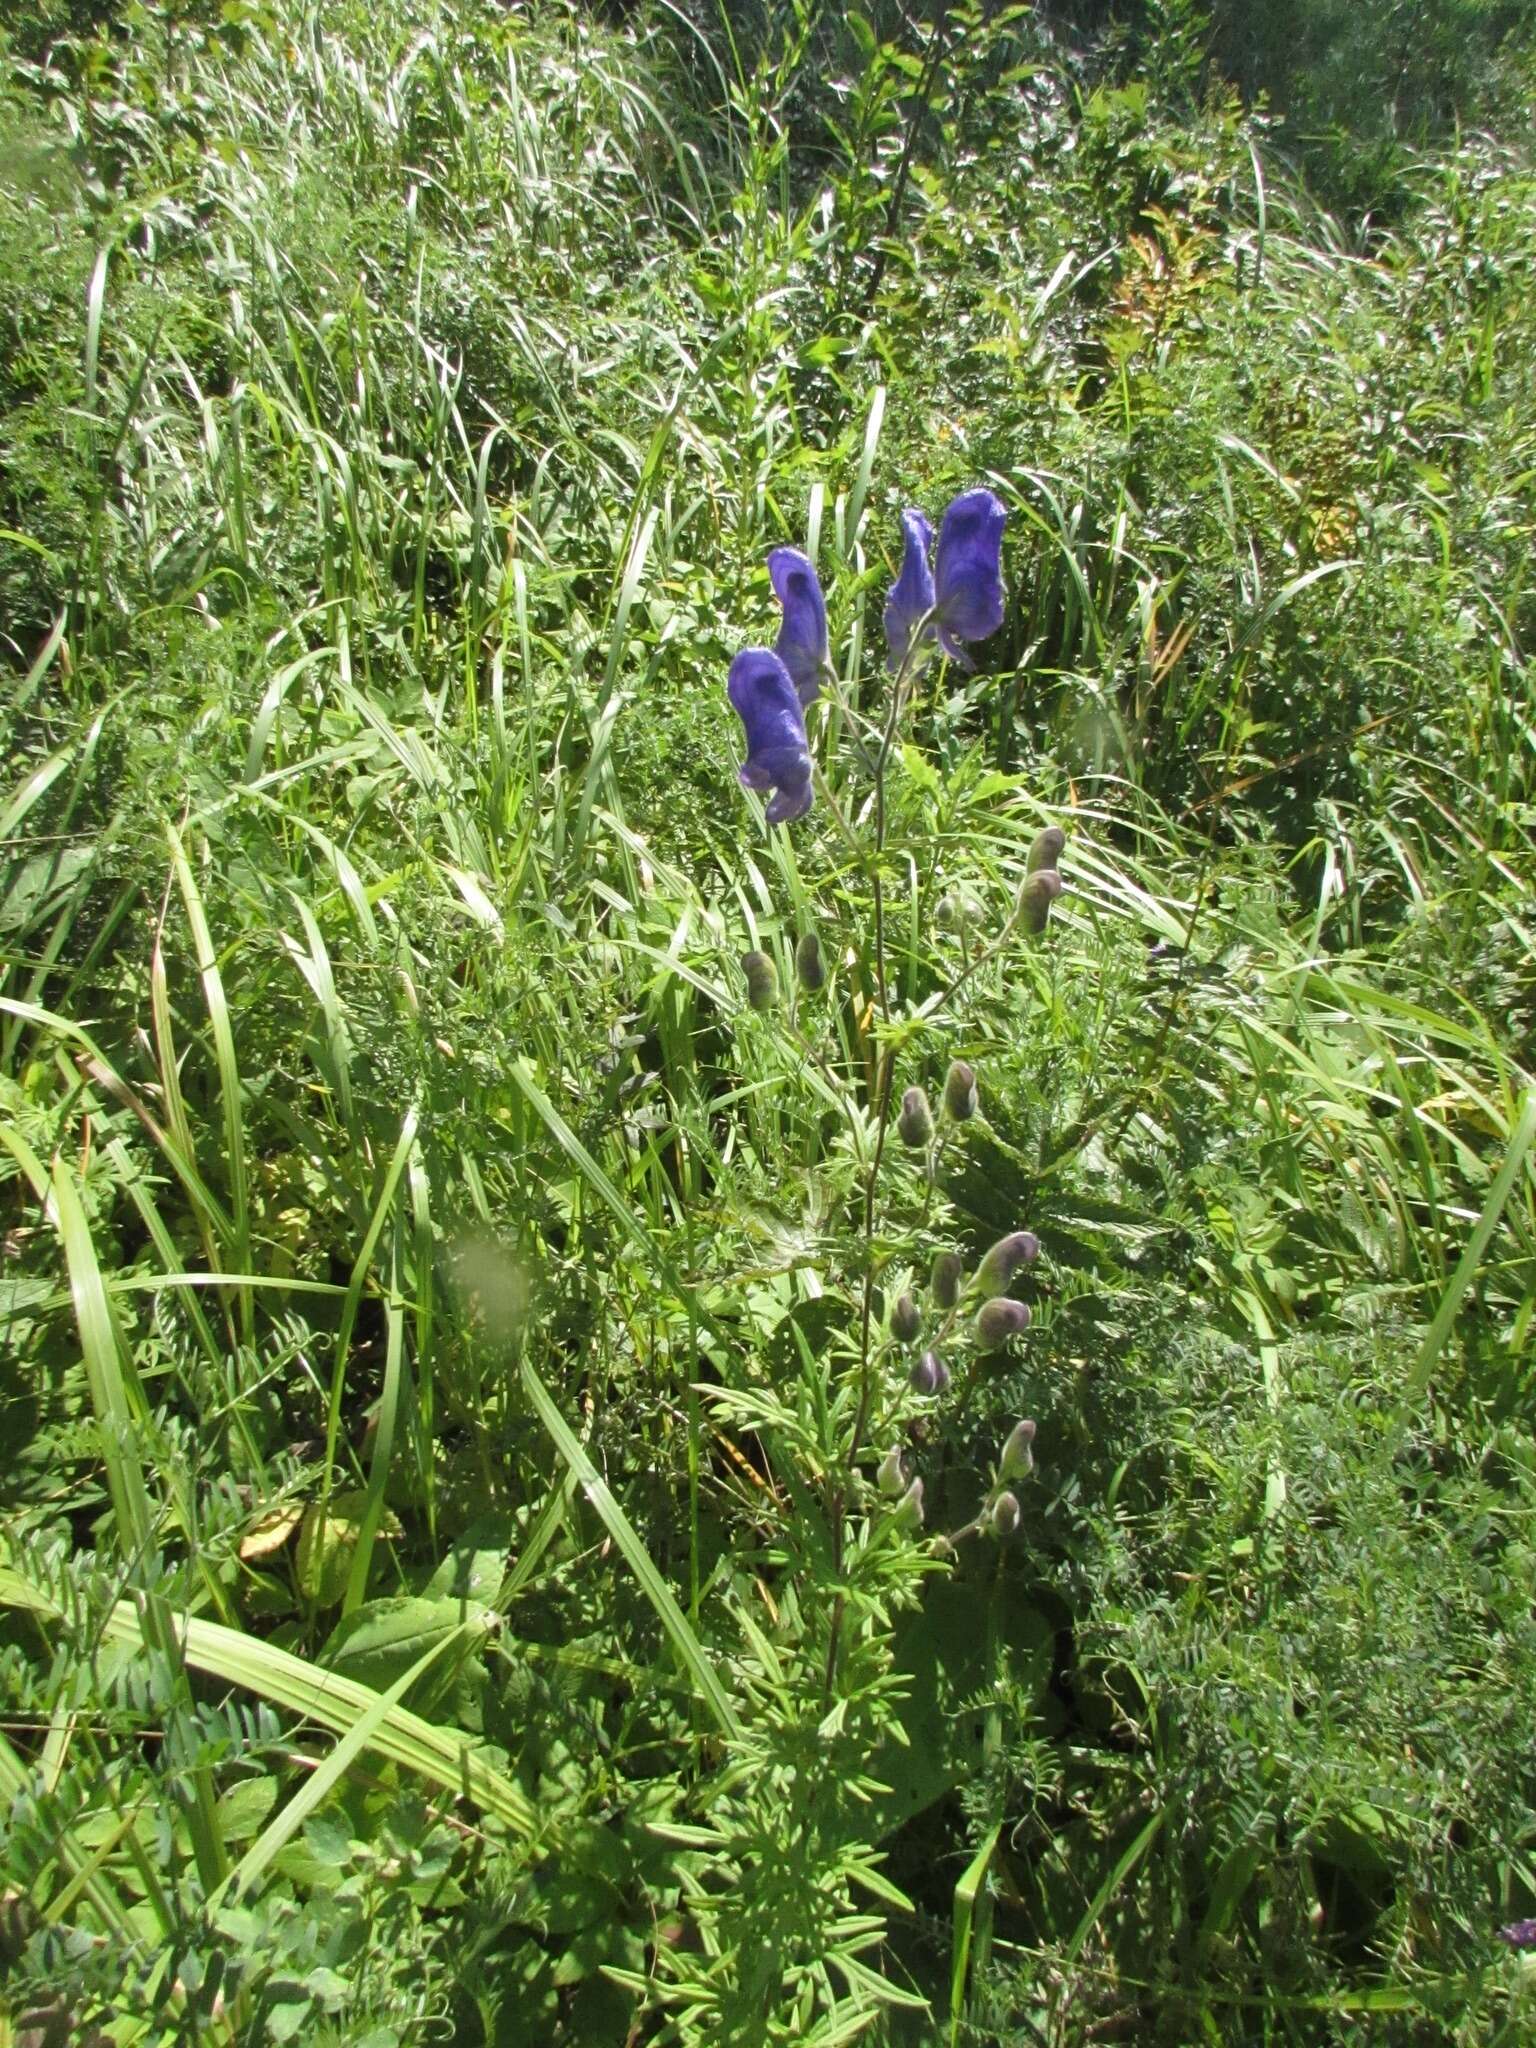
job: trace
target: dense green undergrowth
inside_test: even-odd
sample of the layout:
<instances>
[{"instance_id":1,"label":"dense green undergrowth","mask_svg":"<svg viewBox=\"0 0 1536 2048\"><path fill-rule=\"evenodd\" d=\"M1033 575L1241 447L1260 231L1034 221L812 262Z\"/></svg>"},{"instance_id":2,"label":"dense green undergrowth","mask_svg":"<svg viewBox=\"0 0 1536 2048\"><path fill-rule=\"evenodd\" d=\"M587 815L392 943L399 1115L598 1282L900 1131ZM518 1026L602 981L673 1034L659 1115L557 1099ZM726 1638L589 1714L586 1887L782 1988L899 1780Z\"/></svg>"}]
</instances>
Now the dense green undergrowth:
<instances>
[{"instance_id":1,"label":"dense green undergrowth","mask_svg":"<svg viewBox=\"0 0 1536 2048\"><path fill-rule=\"evenodd\" d=\"M7 678L0 811L1 2036L137 2043L1511 2042L1530 2038L1534 1991L1501 1926L1536 1912L1528 1704L1536 1678L1536 1096L1532 1096L1536 212L1519 137L1393 158L1392 228L1323 212L1217 75L1188 8L1084 55L1020 10L951 9L939 25L483 7L230 4L35 11L0 54L0 613ZM776 631L765 553L789 542L819 564L840 689L811 722L827 781L808 819L774 832L739 788L728 662ZM984 483L1006 506L1006 616L972 674L924 670L891 728L880 611L899 558L898 513ZM1039 1234L1024 1337L985 1354L926 1289L936 1251L976 1258L1020 1226ZM907 1149L893 1106L970 1062L982 1108ZM955 1367L945 1394L915 1394L890 1313L909 1291ZM1059 824L1064 891L1036 936L1010 910L1038 832ZM1015 1533L995 1515L1000 1447L1021 1416L1037 1425ZM878 1482L893 1447L924 1484L921 1529ZM749 948L778 962L779 1003L755 1008L738 962ZM809 989L793 960L813 931L828 975Z\"/></svg>"}]
</instances>

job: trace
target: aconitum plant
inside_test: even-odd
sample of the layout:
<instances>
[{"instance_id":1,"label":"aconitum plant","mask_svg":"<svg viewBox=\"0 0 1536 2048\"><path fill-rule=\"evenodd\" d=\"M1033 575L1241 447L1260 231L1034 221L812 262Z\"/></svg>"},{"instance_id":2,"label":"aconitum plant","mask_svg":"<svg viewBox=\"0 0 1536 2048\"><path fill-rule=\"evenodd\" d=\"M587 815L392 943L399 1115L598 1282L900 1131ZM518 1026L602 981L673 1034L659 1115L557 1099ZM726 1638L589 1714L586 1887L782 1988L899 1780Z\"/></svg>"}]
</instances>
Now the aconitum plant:
<instances>
[{"instance_id":1,"label":"aconitum plant","mask_svg":"<svg viewBox=\"0 0 1536 2048\"><path fill-rule=\"evenodd\" d=\"M812 803L811 760L803 716L831 675L826 604L813 564L800 550L781 546L768 555L770 579L783 611L775 649L747 648L732 663L727 691L746 731L747 759L739 774L745 787L775 791L766 812L769 824L787 824L805 815ZM955 496L942 517L936 554L930 567L932 528L923 512L910 508L902 516L904 551L901 569L889 592L883 616L891 668L899 678L932 642L963 669L974 667L965 645L989 638L1003 622L1005 603L1000 554L1007 511L993 492L982 487Z\"/></svg>"},{"instance_id":2,"label":"aconitum plant","mask_svg":"<svg viewBox=\"0 0 1536 2048\"><path fill-rule=\"evenodd\" d=\"M815 1068L819 1100L843 1103L865 1241L851 1264L849 1349L856 1375L845 1449L826 1504L838 1555L847 1509L870 1488L875 1445L898 1439L880 1462L874 1492L894 1521L915 1534L921 1519L922 1479L910 1469L923 1411L967 1400L980 1377L1010 1371L1009 1354L1031 1329L1032 1311L1017 1293L1041 1249L1033 1231L1015 1228L978 1258L924 1242L950 1150L970 1146L972 1129L985 1124L978 1066L932 1045L930 1025L896 1027L900 999L887 964L883 865L888 812L886 782L919 664L939 657L970 671L973 648L999 630L1006 609L1001 555L1007 512L991 489L971 488L952 498L935 530L921 509L902 512L900 563L883 608L890 682L879 710L843 695L831 651L826 599L811 559L793 546L772 549L767 568L781 616L775 644L745 648L731 663L727 691L746 735L741 784L767 797L765 821L776 828L807 817L818 789L837 832L838 883L819 898L814 879L792 855L794 984L782 993L772 957L756 949L740 959L747 1003L782 1040L796 1069ZM1032 839L1011 910L989 936L981 896L962 883L947 892L950 928L981 943L985 960L1044 932L1049 908L1060 897L1064 832L1047 825ZM876 1049L854 1055L824 998L829 976L816 928L838 929L849 879L863 877L872 917L852 930L844 919L833 957L846 965L849 995L865 1006L855 1036ZM1014 1492L992 1493L964 1534L1010 1534L1021 1512ZM890 1271L882 1246L886 1230L925 1263ZM943 997L950 1010L979 963L967 943L967 962ZM1029 1460L1011 1438L1004 1477L1023 1471ZM823 696L832 700L832 716L806 721ZM876 1043L868 1035L877 1017L890 1027ZM835 1628L826 1669L835 1671L839 1649Z\"/></svg>"},{"instance_id":3,"label":"aconitum plant","mask_svg":"<svg viewBox=\"0 0 1536 2048\"><path fill-rule=\"evenodd\" d=\"M974 1165L1009 1107L1002 1077L986 1073L995 1018L968 1016L963 998L989 964L1028 968L1062 890L1063 831L1047 824L1018 855L1011 899L982 874L931 879L936 855L927 821L935 777L917 758L932 689L943 684L1004 621L1004 505L989 488L957 494L934 525L920 509L905 509L884 612L888 674L852 675L834 656L827 599L808 554L778 546L766 564L778 610L776 638L736 654L727 687L746 740L740 783L763 798L770 840L734 888L748 926L724 983L738 1014L740 1070L720 1096L745 1105L745 1137L720 1163L721 1180L740 1171L753 1217L762 1216L763 1271L720 1309L721 1360L742 1354L699 1394L757 1437L779 1503L771 1542L786 1585L772 1644L787 1689L800 1676L821 1729L815 1761L797 1748L791 1794L776 1768L743 1772L741 1799L773 1810L741 1831L752 1845L790 1828L796 1840L836 1845L848 1824L849 1784L891 1732L890 1696L879 1683L899 1610L964 1541L1026 1550L1033 1513L1033 1423L1016 1423L993 1468L963 1478L978 1436L967 1424L1008 1385L1037 1341L1030 1301L1041 1244L1022 1216L995 1244L962 1244L947 1197L957 1158ZM840 1913L848 1907L844 1868L807 1864L794 1889ZM667 1969L689 1975L693 1951L668 1949ZM781 1185L789 1215L763 1217ZM754 1337L772 1331L774 1349L755 1356ZM886 834L909 831L897 862ZM799 2038L810 2037L810 2001L798 2016ZM964 1523L949 1512L958 1482Z\"/></svg>"}]
</instances>

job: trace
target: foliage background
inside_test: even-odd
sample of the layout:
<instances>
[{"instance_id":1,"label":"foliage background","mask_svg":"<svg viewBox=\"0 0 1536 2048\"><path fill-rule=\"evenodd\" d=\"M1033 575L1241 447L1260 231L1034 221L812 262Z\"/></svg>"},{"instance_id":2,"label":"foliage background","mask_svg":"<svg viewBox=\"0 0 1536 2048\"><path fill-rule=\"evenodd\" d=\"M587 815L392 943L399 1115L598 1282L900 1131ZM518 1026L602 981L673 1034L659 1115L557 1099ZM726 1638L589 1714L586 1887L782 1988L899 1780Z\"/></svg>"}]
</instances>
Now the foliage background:
<instances>
[{"instance_id":1,"label":"foliage background","mask_svg":"<svg viewBox=\"0 0 1536 2048\"><path fill-rule=\"evenodd\" d=\"M8 678L0 817L0 1319L5 2018L21 2039L415 2041L1520 2042L1533 2023L1526 1965L1497 1929L1536 1910L1527 1712L1533 1672L1532 519L1536 458L1529 11L1505 6L942 13L305 4L45 5L0 42L0 604ZM869 1109L871 885L828 819L765 839L737 789L725 665L772 630L765 550L787 539L817 556L849 697L874 709L898 512L985 480L1007 503L1009 613L976 678L925 690L892 770L884 875L905 1084L975 1061L985 1115L947 1141L936 1190L883 1166L879 1289L1025 1222L1045 1243L1026 1343L926 1414L889 1372L878 1411L922 1465L932 1530L966 1522L1015 1417L1040 1425L1020 1536L940 1563L882 1533L869 1440L841 1497L860 1286L861 1136L782 1023L749 1012L735 961L816 921L835 975L795 1016ZM964 1007L919 1017L970 941L935 914L947 894L995 934L1036 829L1070 832L1049 940L979 968Z\"/></svg>"}]
</instances>

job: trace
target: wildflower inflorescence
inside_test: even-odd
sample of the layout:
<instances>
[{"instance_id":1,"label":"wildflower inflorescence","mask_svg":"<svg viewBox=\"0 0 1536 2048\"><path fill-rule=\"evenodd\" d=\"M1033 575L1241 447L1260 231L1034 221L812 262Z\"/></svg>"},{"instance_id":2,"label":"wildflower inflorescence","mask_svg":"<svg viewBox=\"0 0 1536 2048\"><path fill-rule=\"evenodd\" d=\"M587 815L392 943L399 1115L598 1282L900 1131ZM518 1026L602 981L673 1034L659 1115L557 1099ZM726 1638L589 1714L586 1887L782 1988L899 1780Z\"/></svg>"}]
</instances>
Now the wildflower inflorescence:
<instances>
[{"instance_id":1,"label":"wildflower inflorescence","mask_svg":"<svg viewBox=\"0 0 1536 2048\"><path fill-rule=\"evenodd\" d=\"M954 1379L945 1355L957 1356L963 1400L981 1362L1027 1332L1032 1312L1014 1289L1041 1251L1034 1232L1018 1228L991 1245L967 1278L968 1261L950 1247L934 1253L923 1307L914 1291L899 1291L871 1353L869 1292L875 1284L874 1184L882 1159L901 1156L885 1148L886 1121L925 1187L925 1216L948 1147L965 1144L982 1099L976 1066L953 1058L933 1096L919 1078L893 1088L895 1048L886 1049L874 1094L879 1132L867 1169L863 1379L850 1459L860 1453L864 1422L910 1396L932 1401L948 1392ZM883 774L915 667L936 653L969 670L968 648L998 631L1006 609L1000 557L1007 513L993 491L979 487L956 495L942 514L937 537L923 511L910 507L901 515L902 556L883 608L888 664L894 678L882 746L859 757L875 774L875 1002L889 1018L878 873L885 821ZM747 741L740 782L765 797L768 825L789 825L810 812L818 777L806 715L828 689L844 715L817 733L857 727L857 717L837 694L825 597L810 557L787 545L770 552L767 571L782 614L774 647L747 647L731 663L727 689ZM995 957L1018 927L1031 936L1041 935L1063 887L1059 864L1067 839L1053 824L1035 834L1011 913L990 944ZM1017 1486L1033 1472L1033 1422L1019 1422L1001 1449L995 1482L967 1533L1011 1537L1023 1519ZM924 1489L898 1441L880 1459L875 1480L898 1526L921 1526ZM749 1005L761 1013L780 1009L779 973L770 954L754 949L740 959ZM828 972L817 933L803 924L792 954L795 983L807 994L823 990ZM953 886L936 906L938 922L962 934L983 931L984 905L970 889ZM871 1407L870 1365L888 1352L899 1356L907 1390ZM793 1001L773 1029L791 1033L836 1087L832 1071L802 1033ZM858 850L853 827L836 811L844 842ZM936 1539L951 1554L954 1538Z\"/></svg>"}]
</instances>

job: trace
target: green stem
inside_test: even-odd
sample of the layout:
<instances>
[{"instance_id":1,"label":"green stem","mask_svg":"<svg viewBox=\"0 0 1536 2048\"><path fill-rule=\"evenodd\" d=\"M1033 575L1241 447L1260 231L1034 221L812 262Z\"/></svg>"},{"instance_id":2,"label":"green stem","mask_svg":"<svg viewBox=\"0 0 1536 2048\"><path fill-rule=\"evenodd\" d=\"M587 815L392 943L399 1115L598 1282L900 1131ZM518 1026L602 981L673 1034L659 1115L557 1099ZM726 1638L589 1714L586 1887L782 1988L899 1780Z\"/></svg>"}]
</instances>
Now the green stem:
<instances>
[{"instance_id":1,"label":"green stem","mask_svg":"<svg viewBox=\"0 0 1536 2048\"><path fill-rule=\"evenodd\" d=\"M876 1146L865 1176L863 1230L863 1280L860 1322L859 1396L844 1469L844 1483L829 1503L834 1579L841 1579L844 1559L844 1516L847 1489L853 1485L869 1416L873 1390L873 1300L875 1280L875 1195L889 1127L894 1071L894 1047L887 1038L876 1074ZM869 859L875 911L875 972L882 1021L889 1025L890 1015L886 967L882 867L886 828L885 776L905 698L909 673L934 614L932 608L917 621L893 681L889 711L874 765L875 795L875 842ZM834 1599L824 1687L829 1701L834 1689L845 1596L840 1589Z\"/></svg>"}]
</instances>

